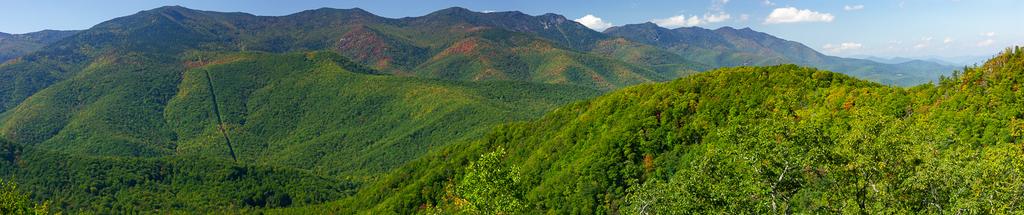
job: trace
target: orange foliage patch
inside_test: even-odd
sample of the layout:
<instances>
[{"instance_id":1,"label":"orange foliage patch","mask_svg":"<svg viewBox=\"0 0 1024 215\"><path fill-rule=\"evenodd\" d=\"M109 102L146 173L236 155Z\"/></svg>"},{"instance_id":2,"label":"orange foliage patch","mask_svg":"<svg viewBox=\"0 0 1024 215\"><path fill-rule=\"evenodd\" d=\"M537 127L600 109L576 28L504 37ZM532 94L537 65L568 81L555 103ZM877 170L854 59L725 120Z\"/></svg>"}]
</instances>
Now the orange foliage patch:
<instances>
[{"instance_id":1,"label":"orange foliage patch","mask_svg":"<svg viewBox=\"0 0 1024 215\"><path fill-rule=\"evenodd\" d=\"M644 156L643 163L644 168L646 171L650 171L653 170L654 166L653 159L653 155L649 154L647 154Z\"/></svg>"},{"instance_id":2,"label":"orange foliage patch","mask_svg":"<svg viewBox=\"0 0 1024 215\"><path fill-rule=\"evenodd\" d=\"M849 100L845 102L844 101L843 108L844 110L848 110L852 108L855 104L853 100Z\"/></svg>"},{"instance_id":3,"label":"orange foliage patch","mask_svg":"<svg viewBox=\"0 0 1024 215\"><path fill-rule=\"evenodd\" d=\"M391 48L382 37L364 25L353 29L347 32L340 38L336 47L339 52L350 54L355 56L348 56L357 61L366 62L375 62L378 69L387 68L390 64L390 59L385 53Z\"/></svg>"}]
</instances>

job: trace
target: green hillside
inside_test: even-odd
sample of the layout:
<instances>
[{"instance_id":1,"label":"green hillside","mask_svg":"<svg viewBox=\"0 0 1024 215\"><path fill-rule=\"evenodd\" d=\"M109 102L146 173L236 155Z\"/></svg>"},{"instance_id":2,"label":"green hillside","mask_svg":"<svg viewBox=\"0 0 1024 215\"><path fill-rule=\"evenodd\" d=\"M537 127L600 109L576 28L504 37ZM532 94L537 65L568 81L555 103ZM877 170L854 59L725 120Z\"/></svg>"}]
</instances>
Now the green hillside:
<instances>
[{"instance_id":1,"label":"green hillside","mask_svg":"<svg viewBox=\"0 0 1024 215\"><path fill-rule=\"evenodd\" d=\"M554 107L571 101L595 96L598 91L580 87L512 82L486 82L470 83L378 75L333 53L319 52L284 54L242 53L197 53L187 55L177 62L144 61L144 56L127 55L89 66L83 73L41 91L10 112L2 126L3 135L26 149L2 165L3 175L11 177L40 197L53 200L69 211L231 210L252 207L276 207L300 205L338 198L360 183L371 181L378 175L447 143L476 138L496 124L532 118ZM242 182L225 181L219 174L238 168L251 168L257 188ZM239 162L252 165L231 164L221 125L230 138ZM292 203L267 203L262 199L290 197ZM249 202L247 192L270 193ZM300 202L307 191L324 195ZM336 181L343 180L353 185L340 186ZM292 180L313 181L294 185ZM170 198L175 201L153 201L161 198Z\"/></svg>"},{"instance_id":2,"label":"green hillside","mask_svg":"<svg viewBox=\"0 0 1024 215\"><path fill-rule=\"evenodd\" d=\"M677 75L668 73L664 74L649 68L639 66L594 55L563 49L547 41L534 39L527 35L497 30L489 30L456 42L446 49L433 57L418 68L414 74L419 77L455 80L522 80L540 83L549 83L586 86L604 90L609 90L636 84L670 79Z\"/></svg>"},{"instance_id":3,"label":"green hillside","mask_svg":"<svg viewBox=\"0 0 1024 215\"><path fill-rule=\"evenodd\" d=\"M970 68L940 82L937 86L894 88L851 78L846 75L788 65L768 67L744 67L716 70L665 83L629 87L589 101L565 106L538 120L501 126L479 140L454 144L408 164L343 201L301 209L308 211L339 211L343 213L419 212L546 213L734 213L1004 213L1020 210L1024 183L1024 163L1020 140L1022 105L1018 84L1024 79L1024 48L1014 48L976 68Z\"/></svg>"},{"instance_id":4,"label":"green hillside","mask_svg":"<svg viewBox=\"0 0 1024 215\"><path fill-rule=\"evenodd\" d=\"M219 142L221 138L212 108L211 90L217 94L217 105L227 131L237 142L238 153L243 161L259 161L306 168L323 167L331 173L342 170L380 171L454 139L477 135L489 125L527 118L569 101L595 95L596 91L578 87L506 82L464 83L356 73L352 72L373 73L330 52L279 55L257 54L190 54L181 62L164 62L146 61L145 57L129 55L90 65L83 73L41 91L10 112L0 129L7 138L18 143L75 154L122 156L160 156L190 154L226 155L226 148L209 142Z\"/></svg>"},{"instance_id":5,"label":"green hillside","mask_svg":"<svg viewBox=\"0 0 1024 215\"><path fill-rule=\"evenodd\" d=\"M211 97L207 82L211 80L225 129L235 144L235 150L241 161L272 164L314 170L321 174L339 176L371 176L418 157L430 149L468 138L478 137L491 126L510 121L529 119L564 103L596 95L596 91L578 87L506 82L490 82L468 83L354 73L340 67L336 61L348 62L334 54L321 52L317 53L283 55L243 54L216 58L186 72L176 95L167 105L164 114L170 128L177 136L176 154L203 154L211 156L227 156L227 148L220 144L222 136L211 110Z\"/></svg>"},{"instance_id":6,"label":"green hillside","mask_svg":"<svg viewBox=\"0 0 1024 215\"><path fill-rule=\"evenodd\" d=\"M349 195L357 188L357 183L317 175L305 170L259 165L233 163L221 158L186 156L154 158L97 157L76 155L45 150L4 142L0 147L0 168L6 180L18 181L19 189L29 191L35 199L45 199L50 207L66 213L110 213L141 212L152 213L213 211L229 211L244 212L263 207L283 207L313 204L337 199Z\"/></svg>"}]
</instances>

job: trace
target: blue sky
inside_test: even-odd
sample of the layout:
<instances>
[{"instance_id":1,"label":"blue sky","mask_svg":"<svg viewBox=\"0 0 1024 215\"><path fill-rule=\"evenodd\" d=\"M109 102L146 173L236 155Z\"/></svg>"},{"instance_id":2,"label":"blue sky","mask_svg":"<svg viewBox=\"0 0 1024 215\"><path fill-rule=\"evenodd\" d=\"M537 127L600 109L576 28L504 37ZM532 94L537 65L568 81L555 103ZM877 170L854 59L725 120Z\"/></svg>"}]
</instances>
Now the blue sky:
<instances>
[{"instance_id":1,"label":"blue sky","mask_svg":"<svg viewBox=\"0 0 1024 215\"><path fill-rule=\"evenodd\" d=\"M195 9L232 12L244 12L260 15L285 15L305 10L324 7L343 8L359 7L385 17L420 16L436 10L454 6L464 7L478 11L501 11L516 10L531 14L556 13L583 22L595 28L652 21L666 27L695 26L714 28L725 26L746 27L803 43L827 54L843 56L868 55L892 57L991 55L1008 46L1024 44L1024 24L1017 16L1024 8L1024 1L1014 0L769 0L621 0L596 1L574 0L450 0L357 0L335 1L313 0L196 0L174 1L105 0L83 1L49 0L4 0L4 7L0 7L0 32L22 33L48 29L85 29L106 20L165 5L179 5Z\"/></svg>"}]
</instances>

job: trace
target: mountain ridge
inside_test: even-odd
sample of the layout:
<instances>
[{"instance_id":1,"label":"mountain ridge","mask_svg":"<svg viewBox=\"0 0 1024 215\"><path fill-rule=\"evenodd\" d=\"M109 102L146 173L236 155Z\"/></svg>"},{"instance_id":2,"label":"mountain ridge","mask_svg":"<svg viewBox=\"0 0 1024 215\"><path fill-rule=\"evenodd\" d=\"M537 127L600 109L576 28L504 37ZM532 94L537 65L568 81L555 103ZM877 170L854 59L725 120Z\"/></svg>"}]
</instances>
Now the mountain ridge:
<instances>
[{"instance_id":1,"label":"mountain ridge","mask_svg":"<svg viewBox=\"0 0 1024 215\"><path fill-rule=\"evenodd\" d=\"M868 60L845 58L826 55L798 42L782 39L766 33L755 31L749 28L737 29L727 26L712 30L699 27L684 27L673 29L664 28L650 22L639 24L632 24L614 27L604 30L605 34L630 39L664 48L700 62L709 63L717 67L754 65L759 66L783 64L790 63L840 72L883 83L904 86L909 86L937 81L941 75L949 75L956 67L932 63L917 62L912 66L880 63Z\"/></svg>"},{"instance_id":2,"label":"mountain ridge","mask_svg":"<svg viewBox=\"0 0 1024 215\"><path fill-rule=\"evenodd\" d=\"M40 31L21 34L11 34L0 32L0 65L8 61L36 51L48 45L78 32L77 30L44 30Z\"/></svg>"}]
</instances>

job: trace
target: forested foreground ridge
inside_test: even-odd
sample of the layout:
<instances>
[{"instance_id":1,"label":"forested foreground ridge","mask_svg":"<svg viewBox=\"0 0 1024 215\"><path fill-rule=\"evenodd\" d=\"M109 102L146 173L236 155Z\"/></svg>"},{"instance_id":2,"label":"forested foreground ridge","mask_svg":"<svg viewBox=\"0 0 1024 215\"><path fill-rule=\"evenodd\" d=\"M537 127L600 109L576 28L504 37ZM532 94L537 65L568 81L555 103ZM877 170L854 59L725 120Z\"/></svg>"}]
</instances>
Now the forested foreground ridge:
<instances>
[{"instance_id":1,"label":"forested foreground ridge","mask_svg":"<svg viewBox=\"0 0 1024 215\"><path fill-rule=\"evenodd\" d=\"M889 87L830 72L789 65L766 67L739 67L706 72L665 83L634 86L583 102L562 107L537 120L500 126L483 139L455 144L410 163L342 201L303 208L304 212L377 213L469 213L498 214L537 213L624 213L628 214L723 213L858 213L881 214L904 213L996 214L1021 212L1024 206L1024 148L1020 140L1024 125L1024 94L1019 87L1024 78L1024 48L1013 48L977 67L967 68L935 84L908 88Z\"/></svg>"}]
</instances>

